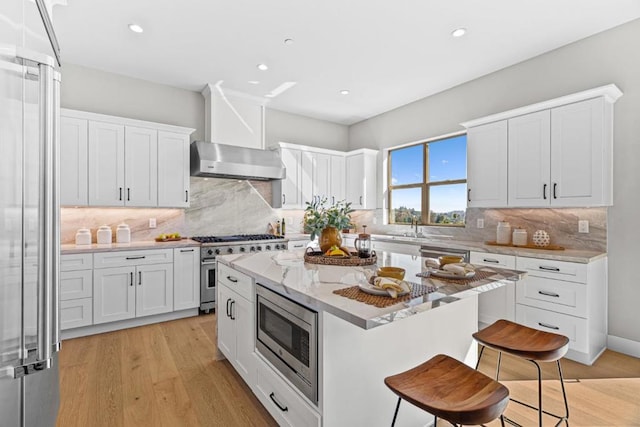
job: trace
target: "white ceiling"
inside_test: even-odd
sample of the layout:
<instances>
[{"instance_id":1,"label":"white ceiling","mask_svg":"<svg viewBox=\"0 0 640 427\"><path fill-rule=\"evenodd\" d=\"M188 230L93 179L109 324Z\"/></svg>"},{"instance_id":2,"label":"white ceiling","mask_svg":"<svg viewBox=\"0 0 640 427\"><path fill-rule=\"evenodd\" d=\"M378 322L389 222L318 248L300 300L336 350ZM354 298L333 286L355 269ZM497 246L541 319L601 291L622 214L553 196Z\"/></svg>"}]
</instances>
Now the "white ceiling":
<instances>
[{"instance_id":1,"label":"white ceiling","mask_svg":"<svg viewBox=\"0 0 640 427\"><path fill-rule=\"evenodd\" d=\"M349 125L640 17L640 0L294 0L68 0L68 6L55 6L53 19L62 48L63 61L187 89L200 91L205 84L223 81L222 87L262 97L287 81L297 84L269 101L270 108ZM462 38L451 38L451 31L464 26L469 32ZM135 34L128 29L128 24L136 22L144 28L144 34ZM260 72L255 66L260 63L268 64L269 70ZM283 44L286 37L295 40L291 46ZM346 96L339 93L343 88L351 91ZM261 84L251 85L248 80L258 80Z\"/></svg>"}]
</instances>

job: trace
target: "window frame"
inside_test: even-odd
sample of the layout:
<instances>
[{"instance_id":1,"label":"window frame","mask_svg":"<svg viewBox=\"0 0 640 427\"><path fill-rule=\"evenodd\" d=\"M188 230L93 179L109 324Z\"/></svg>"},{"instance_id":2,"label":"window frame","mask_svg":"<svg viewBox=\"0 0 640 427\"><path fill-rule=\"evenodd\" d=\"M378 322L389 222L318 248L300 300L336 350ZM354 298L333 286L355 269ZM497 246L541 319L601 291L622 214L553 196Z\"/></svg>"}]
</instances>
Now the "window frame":
<instances>
[{"instance_id":1,"label":"window frame","mask_svg":"<svg viewBox=\"0 0 640 427\"><path fill-rule=\"evenodd\" d=\"M465 171L465 179L460 179L429 182L429 144L432 143L465 135L467 135L466 130L427 139L419 142L406 144L388 149L387 154L387 212L388 224L399 225L405 225L405 223L396 223L392 210L393 190L397 190L417 188L421 188L422 193L421 208L421 214L418 225L423 226L465 227L466 221L460 224L430 223L429 213L430 187L458 184L466 184L468 180ZM392 152L403 149L421 145L423 148L423 171L422 182L418 183L395 185L391 185L392 179L391 171L392 167Z\"/></svg>"}]
</instances>

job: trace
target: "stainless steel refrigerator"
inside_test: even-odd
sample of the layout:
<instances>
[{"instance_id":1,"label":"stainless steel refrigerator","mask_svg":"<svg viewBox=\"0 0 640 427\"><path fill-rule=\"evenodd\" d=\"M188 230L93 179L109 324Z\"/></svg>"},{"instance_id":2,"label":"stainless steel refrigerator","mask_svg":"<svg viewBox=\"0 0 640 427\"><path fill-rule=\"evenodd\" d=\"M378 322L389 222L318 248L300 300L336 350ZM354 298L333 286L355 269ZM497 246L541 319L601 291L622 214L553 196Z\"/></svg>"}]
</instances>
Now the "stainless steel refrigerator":
<instances>
[{"instance_id":1,"label":"stainless steel refrigerator","mask_svg":"<svg viewBox=\"0 0 640 427\"><path fill-rule=\"evenodd\" d=\"M59 101L59 75L56 70L58 50L48 13L42 0L2 0L0 7L0 427L44 427L55 426L59 403L59 390L57 353L60 347L58 302L59 212L57 181Z\"/></svg>"}]
</instances>

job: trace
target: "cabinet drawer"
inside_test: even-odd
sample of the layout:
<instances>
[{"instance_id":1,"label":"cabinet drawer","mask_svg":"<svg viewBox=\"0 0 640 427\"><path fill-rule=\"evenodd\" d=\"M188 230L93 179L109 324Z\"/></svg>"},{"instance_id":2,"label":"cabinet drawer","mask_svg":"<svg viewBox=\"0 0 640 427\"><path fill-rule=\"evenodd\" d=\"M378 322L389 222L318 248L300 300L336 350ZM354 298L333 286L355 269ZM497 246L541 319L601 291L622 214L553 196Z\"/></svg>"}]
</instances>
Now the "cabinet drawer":
<instances>
[{"instance_id":1,"label":"cabinet drawer","mask_svg":"<svg viewBox=\"0 0 640 427\"><path fill-rule=\"evenodd\" d=\"M294 427L303 426L312 427L321 425L321 417L314 409L304 401L292 387L283 380L261 359L256 356L257 364L257 375L255 389L256 394L260 400L269 412L276 420L280 426L289 426Z\"/></svg>"},{"instance_id":2,"label":"cabinet drawer","mask_svg":"<svg viewBox=\"0 0 640 427\"><path fill-rule=\"evenodd\" d=\"M495 254L491 253L475 252L470 252L470 263L480 265L494 266L499 268L516 269L516 260L515 256L511 255Z\"/></svg>"},{"instance_id":3,"label":"cabinet drawer","mask_svg":"<svg viewBox=\"0 0 640 427\"><path fill-rule=\"evenodd\" d=\"M92 270L80 270L76 271L62 271L60 274L60 301L91 297L93 287L92 282L93 274Z\"/></svg>"},{"instance_id":4,"label":"cabinet drawer","mask_svg":"<svg viewBox=\"0 0 640 427\"><path fill-rule=\"evenodd\" d=\"M135 251L126 251L104 252L94 254L94 269L104 268L127 266L146 265L150 264L173 263L173 249L153 249L155 250Z\"/></svg>"},{"instance_id":5,"label":"cabinet drawer","mask_svg":"<svg viewBox=\"0 0 640 427\"><path fill-rule=\"evenodd\" d=\"M551 260L538 259L534 258L517 257L517 269L527 271L529 275L549 278L582 283L586 283L587 277L587 265L576 263Z\"/></svg>"},{"instance_id":6,"label":"cabinet drawer","mask_svg":"<svg viewBox=\"0 0 640 427\"><path fill-rule=\"evenodd\" d=\"M295 240L291 241L291 239L288 243L288 250L303 249L305 249L310 242L311 241L307 239L305 240Z\"/></svg>"},{"instance_id":7,"label":"cabinet drawer","mask_svg":"<svg viewBox=\"0 0 640 427\"><path fill-rule=\"evenodd\" d=\"M219 263L217 265L217 280L248 300L253 302L255 299L255 293L253 285L253 279L250 277L223 264Z\"/></svg>"},{"instance_id":8,"label":"cabinet drawer","mask_svg":"<svg viewBox=\"0 0 640 427\"><path fill-rule=\"evenodd\" d=\"M93 268L93 253L85 253L83 254L75 254L61 255L60 262L60 272L91 269Z\"/></svg>"},{"instance_id":9,"label":"cabinet drawer","mask_svg":"<svg viewBox=\"0 0 640 427\"><path fill-rule=\"evenodd\" d=\"M588 352L588 335L587 320L575 317L569 315L552 312L519 304L516 304L516 320L517 322L536 329L563 335L568 337L570 341L569 348L576 351L583 352Z\"/></svg>"},{"instance_id":10,"label":"cabinet drawer","mask_svg":"<svg viewBox=\"0 0 640 427\"><path fill-rule=\"evenodd\" d=\"M60 326L62 330L92 325L93 321L92 308L92 298L84 298L65 301L61 301L60 306Z\"/></svg>"},{"instance_id":11,"label":"cabinet drawer","mask_svg":"<svg viewBox=\"0 0 640 427\"><path fill-rule=\"evenodd\" d=\"M587 314L587 293L585 284L579 283L556 280L533 276L528 276L517 286L516 299L519 303L585 318Z\"/></svg>"}]
</instances>

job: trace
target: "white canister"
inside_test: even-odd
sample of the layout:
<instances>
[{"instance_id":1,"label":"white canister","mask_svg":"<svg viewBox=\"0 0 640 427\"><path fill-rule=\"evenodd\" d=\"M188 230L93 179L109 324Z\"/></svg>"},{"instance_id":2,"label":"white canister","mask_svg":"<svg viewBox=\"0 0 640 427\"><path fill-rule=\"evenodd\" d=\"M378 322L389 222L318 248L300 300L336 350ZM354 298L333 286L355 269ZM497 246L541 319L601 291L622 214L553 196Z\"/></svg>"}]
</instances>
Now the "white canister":
<instances>
[{"instance_id":1,"label":"white canister","mask_svg":"<svg viewBox=\"0 0 640 427\"><path fill-rule=\"evenodd\" d=\"M528 234L526 230L521 228L517 228L513 230L512 239L512 244L515 246L526 246L527 244L528 238Z\"/></svg>"},{"instance_id":2,"label":"white canister","mask_svg":"<svg viewBox=\"0 0 640 427\"><path fill-rule=\"evenodd\" d=\"M112 231L110 227L106 225L102 225L104 226L100 226L97 232L97 243L100 244L111 244L112 242Z\"/></svg>"},{"instance_id":3,"label":"white canister","mask_svg":"<svg viewBox=\"0 0 640 427\"><path fill-rule=\"evenodd\" d=\"M130 229L128 225L123 223L117 226L116 235L116 242L119 243L130 243L131 238L130 233Z\"/></svg>"},{"instance_id":4,"label":"white canister","mask_svg":"<svg viewBox=\"0 0 640 427\"><path fill-rule=\"evenodd\" d=\"M78 245L90 245L91 243L91 234L90 229L86 228L81 228L77 230L75 237L75 244Z\"/></svg>"},{"instance_id":5,"label":"white canister","mask_svg":"<svg viewBox=\"0 0 640 427\"><path fill-rule=\"evenodd\" d=\"M511 240L511 227L509 223L510 222L502 221L498 223L497 230L497 238L496 243L501 244L509 244Z\"/></svg>"}]
</instances>

